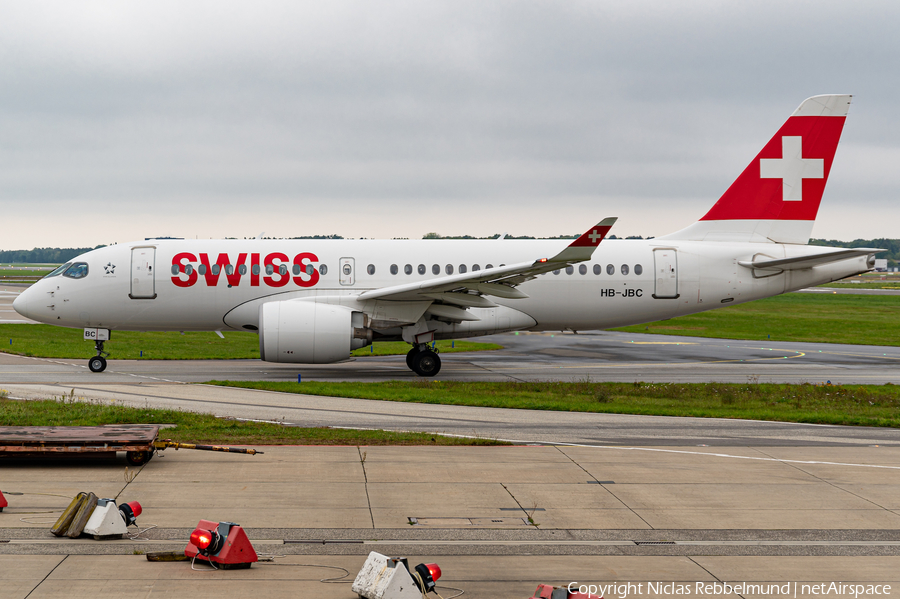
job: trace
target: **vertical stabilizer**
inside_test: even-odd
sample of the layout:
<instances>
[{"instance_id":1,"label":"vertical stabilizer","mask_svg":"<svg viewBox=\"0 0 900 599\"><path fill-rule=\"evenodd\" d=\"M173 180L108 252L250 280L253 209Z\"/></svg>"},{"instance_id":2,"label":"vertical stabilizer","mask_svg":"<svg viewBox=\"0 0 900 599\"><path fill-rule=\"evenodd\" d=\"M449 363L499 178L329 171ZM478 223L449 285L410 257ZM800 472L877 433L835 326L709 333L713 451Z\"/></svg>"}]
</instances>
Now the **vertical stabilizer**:
<instances>
[{"instance_id":1,"label":"vertical stabilizer","mask_svg":"<svg viewBox=\"0 0 900 599\"><path fill-rule=\"evenodd\" d=\"M689 227L663 237L667 239L790 243L807 244L809 240L850 104L851 95L823 95L809 98L802 103L704 217Z\"/></svg>"}]
</instances>

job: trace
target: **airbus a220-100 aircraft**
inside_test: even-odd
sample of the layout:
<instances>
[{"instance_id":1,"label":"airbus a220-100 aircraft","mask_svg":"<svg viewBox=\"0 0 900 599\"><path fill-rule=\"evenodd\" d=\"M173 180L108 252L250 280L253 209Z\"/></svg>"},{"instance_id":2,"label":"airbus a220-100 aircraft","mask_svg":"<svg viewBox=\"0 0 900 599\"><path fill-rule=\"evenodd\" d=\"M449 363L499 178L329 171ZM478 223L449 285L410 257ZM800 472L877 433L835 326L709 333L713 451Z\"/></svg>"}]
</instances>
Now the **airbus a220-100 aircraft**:
<instances>
[{"instance_id":1,"label":"airbus a220-100 aircraft","mask_svg":"<svg viewBox=\"0 0 900 599\"><path fill-rule=\"evenodd\" d=\"M351 351L379 340L403 340L412 346L406 362L420 376L435 376L442 363L430 345L433 340L466 338L511 331L593 330L670 318L775 295L872 270L876 250L807 246L850 103L849 94L810 97L795 111L703 218L684 229L652 240L610 240L599 247L616 218L605 218L566 247L554 240L155 240L115 245L91 251L58 268L21 294L13 303L17 313L40 322L85 329L85 338L95 340L97 355L89 361L90 370L101 373L106 367L104 344L113 330L152 331L208 331L239 330L258 332L262 361L317 364L347 361Z\"/></svg>"}]
</instances>

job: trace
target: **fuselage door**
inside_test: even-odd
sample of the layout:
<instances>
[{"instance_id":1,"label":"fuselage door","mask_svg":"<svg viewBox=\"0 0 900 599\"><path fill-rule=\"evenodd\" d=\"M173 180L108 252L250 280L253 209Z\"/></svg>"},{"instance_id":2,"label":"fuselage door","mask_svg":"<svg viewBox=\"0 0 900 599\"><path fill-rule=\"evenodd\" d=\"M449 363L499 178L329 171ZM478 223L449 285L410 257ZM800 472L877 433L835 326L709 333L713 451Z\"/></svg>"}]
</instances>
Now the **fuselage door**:
<instances>
[{"instance_id":1,"label":"fuselage door","mask_svg":"<svg viewBox=\"0 0 900 599\"><path fill-rule=\"evenodd\" d=\"M130 299L152 299L156 298L154 277L155 261L155 247L137 247L132 249L131 268L131 291L129 295Z\"/></svg>"},{"instance_id":2,"label":"fuselage door","mask_svg":"<svg viewBox=\"0 0 900 599\"><path fill-rule=\"evenodd\" d=\"M340 284L344 286L352 286L355 282L355 267L353 258L340 258Z\"/></svg>"},{"instance_id":3,"label":"fuselage door","mask_svg":"<svg viewBox=\"0 0 900 599\"><path fill-rule=\"evenodd\" d=\"M655 290L653 297L659 299L673 299L679 297L678 290L677 253L675 249L654 249L654 256Z\"/></svg>"}]
</instances>

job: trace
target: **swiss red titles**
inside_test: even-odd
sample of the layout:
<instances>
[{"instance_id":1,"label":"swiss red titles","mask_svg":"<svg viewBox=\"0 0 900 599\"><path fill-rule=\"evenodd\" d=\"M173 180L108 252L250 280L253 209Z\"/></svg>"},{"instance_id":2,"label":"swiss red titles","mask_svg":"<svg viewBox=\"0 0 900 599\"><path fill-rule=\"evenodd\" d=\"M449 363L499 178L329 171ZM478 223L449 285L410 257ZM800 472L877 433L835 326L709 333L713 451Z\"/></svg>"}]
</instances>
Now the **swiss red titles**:
<instances>
[{"instance_id":1,"label":"swiss red titles","mask_svg":"<svg viewBox=\"0 0 900 599\"><path fill-rule=\"evenodd\" d=\"M171 279L174 285L185 288L195 285L202 276L207 287L216 287L222 274L231 288L239 286L243 277L249 277L251 287L259 287L261 282L268 287L283 287L291 282L300 287L313 287L319 280L319 271L311 264L319 260L315 254L308 252L298 253L291 261L285 253L273 252L263 256L258 253L239 253L233 264L228 254L220 252L213 262L208 253L200 253L198 258L194 253L182 252L175 255L172 260L173 272Z\"/></svg>"}]
</instances>

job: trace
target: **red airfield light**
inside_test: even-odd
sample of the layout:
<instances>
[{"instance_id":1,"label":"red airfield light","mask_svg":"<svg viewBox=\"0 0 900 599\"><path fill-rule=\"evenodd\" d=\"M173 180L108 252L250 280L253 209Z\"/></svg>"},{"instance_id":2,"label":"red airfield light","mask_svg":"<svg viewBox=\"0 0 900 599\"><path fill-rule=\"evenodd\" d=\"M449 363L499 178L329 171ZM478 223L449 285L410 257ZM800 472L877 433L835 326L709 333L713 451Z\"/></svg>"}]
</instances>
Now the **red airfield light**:
<instances>
[{"instance_id":1,"label":"red airfield light","mask_svg":"<svg viewBox=\"0 0 900 599\"><path fill-rule=\"evenodd\" d=\"M138 501L131 501L133 502L124 503L119 506L119 510L127 526L130 526L136 523L136 518L142 514L142 507Z\"/></svg>"},{"instance_id":2,"label":"red airfield light","mask_svg":"<svg viewBox=\"0 0 900 599\"><path fill-rule=\"evenodd\" d=\"M429 571L433 580L436 581L442 576L442 572L440 567L434 563L429 564L424 564Z\"/></svg>"},{"instance_id":3,"label":"red airfield light","mask_svg":"<svg viewBox=\"0 0 900 599\"><path fill-rule=\"evenodd\" d=\"M211 543L212 544L214 536L217 536L217 533L199 528L197 528L191 533L190 540L191 544L198 548L200 553L204 555L208 554Z\"/></svg>"},{"instance_id":4,"label":"red airfield light","mask_svg":"<svg viewBox=\"0 0 900 599\"><path fill-rule=\"evenodd\" d=\"M429 564L419 564L414 569L415 574L411 573L413 581L422 593L435 592L436 581L441 575L441 568L436 564L433 563Z\"/></svg>"},{"instance_id":5,"label":"red airfield light","mask_svg":"<svg viewBox=\"0 0 900 599\"><path fill-rule=\"evenodd\" d=\"M190 536L190 540L185 550L185 555L189 558L206 561L224 568L249 568L253 562L258 562L258 557L242 527L235 523L229 522L215 522L201 519L197 526Z\"/></svg>"}]
</instances>

